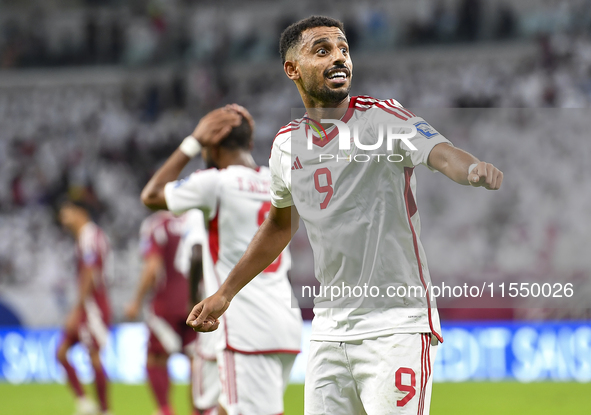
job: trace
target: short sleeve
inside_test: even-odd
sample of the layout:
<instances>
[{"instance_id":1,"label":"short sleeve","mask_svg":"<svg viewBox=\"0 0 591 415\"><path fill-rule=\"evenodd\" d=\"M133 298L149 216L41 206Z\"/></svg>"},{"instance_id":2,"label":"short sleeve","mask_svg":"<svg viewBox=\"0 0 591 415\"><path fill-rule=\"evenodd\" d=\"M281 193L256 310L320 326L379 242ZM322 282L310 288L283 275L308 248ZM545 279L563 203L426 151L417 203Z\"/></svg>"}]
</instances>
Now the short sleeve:
<instances>
[{"instance_id":1,"label":"short sleeve","mask_svg":"<svg viewBox=\"0 0 591 415\"><path fill-rule=\"evenodd\" d=\"M167 238L166 232L162 225L160 225L149 229L142 229L140 232L140 250L143 258L147 258L152 255L163 255L163 246L166 242Z\"/></svg>"},{"instance_id":2,"label":"short sleeve","mask_svg":"<svg viewBox=\"0 0 591 415\"><path fill-rule=\"evenodd\" d=\"M423 119L419 117L415 117L409 120L416 129L416 134L408 140L417 150L411 150L408 145L401 140L398 140L401 152L401 154L406 155L410 158L413 166L423 164L433 171L437 171L428 165L428 158L431 151L437 144L445 143L452 144L449 140L442 135Z\"/></svg>"},{"instance_id":3,"label":"short sleeve","mask_svg":"<svg viewBox=\"0 0 591 415\"><path fill-rule=\"evenodd\" d=\"M219 174L218 169L209 169L201 171L195 172L183 179L167 183L164 189L165 200L169 211L176 213L182 213L190 209L195 208L208 211L215 211L217 205Z\"/></svg>"},{"instance_id":4,"label":"short sleeve","mask_svg":"<svg viewBox=\"0 0 591 415\"><path fill-rule=\"evenodd\" d=\"M269 166L271 173L271 184L270 189L272 205L278 208L283 208L291 206L294 204L290 190L284 177L284 167L285 159L289 157L289 155L284 153L275 142L273 145L269 162ZM288 166L291 163L287 162Z\"/></svg>"},{"instance_id":5,"label":"short sleeve","mask_svg":"<svg viewBox=\"0 0 591 415\"><path fill-rule=\"evenodd\" d=\"M88 228L85 228L80 238L79 245L81 262L87 267L93 267L98 265L99 259L99 255L97 251L96 241L96 237L94 233L90 232Z\"/></svg>"},{"instance_id":6,"label":"short sleeve","mask_svg":"<svg viewBox=\"0 0 591 415\"><path fill-rule=\"evenodd\" d=\"M404 108L398 101L391 99L384 101L380 101L375 104L376 111L372 121L374 125L374 136L376 135L378 130L375 126L384 125L389 125L393 127L392 132L397 133L408 132L411 125L417 130L412 137L398 138L394 140L394 146L388 148L389 152L402 156L401 161L405 166L412 167L422 164L426 166L433 171L437 171L428 165L428 158L431 151L437 144L446 143L451 144L451 142L436 130L422 118L417 116L409 110ZM407 143L408 141L414 148L410 147Z\"/></svg>"}]
</instances>

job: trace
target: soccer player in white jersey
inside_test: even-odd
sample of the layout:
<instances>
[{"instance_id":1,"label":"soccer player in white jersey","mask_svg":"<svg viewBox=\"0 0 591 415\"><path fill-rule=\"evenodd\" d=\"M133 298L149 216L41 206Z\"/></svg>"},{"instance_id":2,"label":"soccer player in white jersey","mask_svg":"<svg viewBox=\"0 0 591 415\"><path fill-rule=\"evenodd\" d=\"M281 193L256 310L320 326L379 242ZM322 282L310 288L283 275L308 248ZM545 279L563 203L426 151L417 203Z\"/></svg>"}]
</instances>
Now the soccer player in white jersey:
<instances>
[{"instance_id":1,"label":"soccer player in white jersey","mask_svg":"<svg viewBox=\"0 0 591 415\"><path fill-rule=\"evenodd\" d=\"M142 192L142 201L151 208L165 208L175 212L196 208L202 209L209 223L209 246L216 276L215 290L221 285L241 257L271 208L270 186L271 174L268 168L257 166L251 156L253 123L249 113L243 108L235 105L213 111L201 120L192 135L186 138L180 146L154 175ZM233 304L223 318L221 342L218 346L217 357L222 387L218 409L221 414L238 415L269 415L283 413L283 396L295 358L300 349L302 320L286 274L290 266L289 251L281 251L261 270L256 281L234 298ZM196 172L181 181L176 179L186 163L200 151L202 145L208 169Z\"/></svg>"},{"instance_id":2,"label":"soccer player in white jersey","mask_svg":"<svg viewBox=\"0 0 591 415\"><path fill-rule=\"evenodd\" d=\"M349 96L353 67L342 22L326 17L312 16L288 27L281 36L280 50L286 76L295 83L307 111L306 116L283 127L275 139L270 160L273 206L245 254L216 293L196 306L188 318L188 324L201 331L215 330L219 324L218 319L253 278L276 258L293 234L301 217L305 224L315 257L316 275L323 288L342 287L347 289L379 287L378 296L386 287L428 287L429 275L425 255L419 240L420 225L414 196L416 183L413 168L420 164L444 174L457 183L494 190L500 187L503 176L497 168L455 147L425 121L404 108L397 101ZM436 345L442 340L436 309L427 296L408 296L399 299L363 298L333 300L330 295L316 298L305 390L305 413L309 415L392 414L428 414ZM379 146L380 131L391 136ZM357 140L352 146L345 134L348 130Z\"/></svg>"}]
</instances>

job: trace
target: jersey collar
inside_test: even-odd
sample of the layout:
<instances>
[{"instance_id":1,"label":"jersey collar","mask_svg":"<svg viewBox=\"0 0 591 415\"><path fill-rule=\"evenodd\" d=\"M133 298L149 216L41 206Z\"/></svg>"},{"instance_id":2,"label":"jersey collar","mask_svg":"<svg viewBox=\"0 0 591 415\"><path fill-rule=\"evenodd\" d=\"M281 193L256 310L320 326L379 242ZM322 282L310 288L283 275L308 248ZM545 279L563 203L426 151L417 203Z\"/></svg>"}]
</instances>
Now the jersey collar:
<instances>
[{"instance_id":1,"label":"jersey collar","mask_svg":"<svg viewBox=\"0 0 591 415\"><path fill-rule=\"evenodd\" d=\"M312 141L316 146L323 147L329 143L333 138L337 136L338 130L335 125L328 133L327 132L325 137L320 136L320 137L315 134L313 130L312 134ZM358 97L354 95L350 100L347 111L346 112L341 119L342 122L348 122L351 118L355 110L355 103ZM304 121L307 117L309 121L309 123L304 123L306 138L310 127L310 123L312 123L319 125L317 122L308 118L308 114L307 111L304 117ZM324 129L322 134L325 134Z\"/></svg>"}]
</instances>

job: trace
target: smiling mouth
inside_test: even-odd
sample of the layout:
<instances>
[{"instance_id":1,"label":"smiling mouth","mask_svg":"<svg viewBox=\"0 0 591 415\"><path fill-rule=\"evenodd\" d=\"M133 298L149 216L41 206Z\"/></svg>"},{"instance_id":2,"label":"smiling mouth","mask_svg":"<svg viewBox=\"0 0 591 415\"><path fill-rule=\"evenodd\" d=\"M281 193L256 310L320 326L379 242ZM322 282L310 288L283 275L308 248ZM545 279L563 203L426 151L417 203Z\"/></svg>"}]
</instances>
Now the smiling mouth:
<instances>
[{"instance_id":1,"label":"smiling mouth","mask_svg":"<svg viewBox=\"0 0 591 415\"><path fill-rule=\"evenodd\" d=\"M344 71L336 71L327 76L327 79L332 80L341 80L343 81L347 79L347 73Z\"/></svg>"},{"instance_id":2,"label":"smiling mouth","mask_svg":"<svg viewBox=\"0 0 591 415\"><path fill-rule=\"evenodd\" d=\"M340 84L345 83L350 76L350 71L347 67L343 66L338 66L328 69L325 73L325 78L333 83Z\"/></svg>"}]
</instances>

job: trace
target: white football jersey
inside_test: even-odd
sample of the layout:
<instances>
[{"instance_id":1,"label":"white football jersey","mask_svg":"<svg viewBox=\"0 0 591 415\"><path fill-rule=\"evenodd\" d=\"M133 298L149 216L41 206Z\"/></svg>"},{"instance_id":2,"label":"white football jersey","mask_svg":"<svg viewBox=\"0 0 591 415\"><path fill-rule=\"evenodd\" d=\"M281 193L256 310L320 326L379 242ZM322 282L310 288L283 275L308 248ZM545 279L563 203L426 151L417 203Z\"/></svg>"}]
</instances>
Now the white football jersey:
<instances>
[{"instance_id":1,"label":"white football jersey","mask_svg":"<svg viewBox=\"0 0 591 415\"><path fill-rule=\"evenodd\" d=\"M242 166L231 166L223 170L211 169L196 172L184 179L169 183L165 187L165 197L169 211L180 212L194 208L202 209L209 222L209 246L216 280L214 292L219 287L242 256L270 210L270 170L263 166L256 170ZM245 353L299 352L302 321L287 275L291 265L289 250L285 249L279 257L263 272L255 278L235 296L229 308L223 316L222 321L226 349ZM211 292L208 281L206 291Z\"/></svg>"},{"instance_id":2,"label":"white football jersey","mask_svg":"<svg viewBox=\"0 0 591 415\"><path fill-rule=\"evenodd\" d=\"M305 224L314 255L316 276L322 287L315 295L315 316L312 327L312 339L334 341L355 340L393 333L409 333L432 332L442 342L439 318L435 304L424 294L431 284L425 254L419 240L420 222L415 196L416 179L412 169L419 164L427 165L428 155L435 145L450 142L421 118L417 117L394 100L381 101L365 96L351 98L349 109L341 120L350 130L349 150L340 143L341 126L321 131L322 127L307 117L294 121L281 129L275 139L270 157L272 202L278 209L294 205ZM388 147L387 133L408 133L404 142L399 138L390 140ZM356 133L358 145L353 142Z\"/></svg>"}]
</instances>

